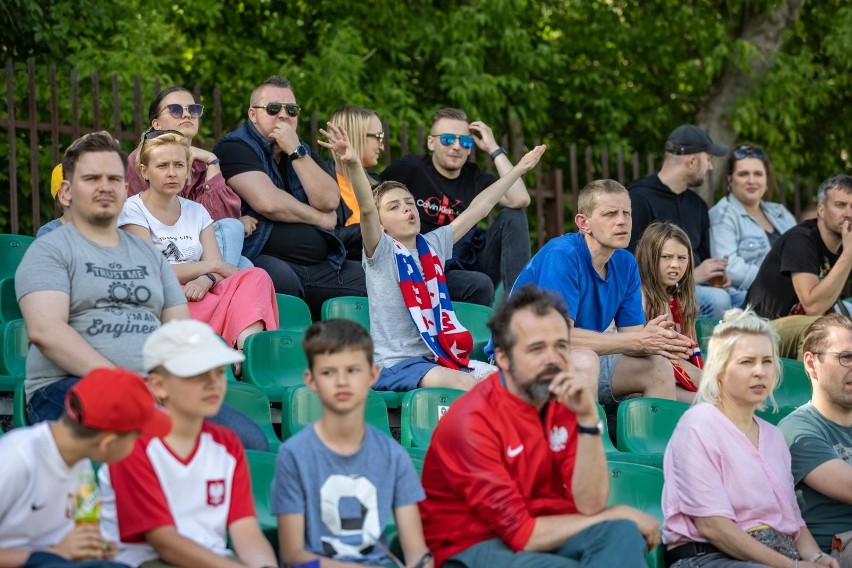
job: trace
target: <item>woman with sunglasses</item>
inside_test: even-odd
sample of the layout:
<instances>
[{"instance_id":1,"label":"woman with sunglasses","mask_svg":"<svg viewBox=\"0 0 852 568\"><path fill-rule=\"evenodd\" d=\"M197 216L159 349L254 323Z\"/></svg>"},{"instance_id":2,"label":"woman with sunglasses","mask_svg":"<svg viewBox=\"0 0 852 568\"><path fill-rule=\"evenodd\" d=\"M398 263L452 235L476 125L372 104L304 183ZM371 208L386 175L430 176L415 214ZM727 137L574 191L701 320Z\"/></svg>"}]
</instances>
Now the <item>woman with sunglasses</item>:
<instances>
[{"instance_id":1,"label":"woman with sunglasses","mask_svg":"<svg viewBox=\"0 0 852 568\"><path fill-rule=\"evenodd\" d=\"M176 131L156 131L157 136L145 135L137 152L137 169L140 176L147 181L148 189L127 199L119 221L119 227L155 245L170 262L184 290L192 318L208 323L229 345L241 350L247 337L265 329L269 330L278 328L277 304L271 278L260 268L250 268L238 272L236 266L223 261L212 229L212 219L204 207L179 195L185 186L192 160L192 150L189 140Z\"/></svg>"},{"instance_id":2,"label":"woman with sunglasses","mask_svg":"<svg viewBox=\"0 0 852 568\"><path fill-rule=\"evenodd\" d=\"M369 171L378 165L380 155L384 148L383 144L384 136L380 119L374 111L354 105L347 105L338 108L329 118L329 122L343 127L350 137L350 143L355 151L361 158L361 163L365 171ZM336 154L332 156L337 182L340 188L342 199L345 205L343 225L335 231L347 249L347 258L360 261L362 254L362 243L360 227L360 211L348 173L348 169L340 161ZM368 179L374 188L381 180L368 175Z\"/></svg>"},{"instance_id":3,"label":"woman with sunglasses","mask_svg":"<svg viewBox=\"0 0 852 568\"><path fill-rule=\"evenodd\" d=\"M756 146L745 144L732 150L728 160L727 193L709 212L710 221L711 253L714 258L728 257L727 273L733 288L746 292L753 281L765 257L776 240L796 224L795 218L782 204L763 201L769 184L774 184L773 173L766 153Z\"/></svg>"},{"instance_id":4,"label":"woman with sunglasses","mask_svg":"<svg viewBox=\"0 0 852 568\"><path fill-rule=\"evenodd\" d=\"M241 255L244 237L251 234L257 222L253 217L240 215L241 200L226 184L219 167L219 159L211 152L191 145L191 163L188 182L179 195L202 205L214 220L214 233L225 261L242 269L253 265ZM154 98L149 107L149 132L168 130L178 131L192 143L198 132L204 107L196 102L191 92L179 86L173 86L162 90ZM147 189L147 184L137 171L136 164L138 153L135 149L128 158L128 167L126 177L128 184L128 196L139 194Z\"/></svg>"}]
</instances>

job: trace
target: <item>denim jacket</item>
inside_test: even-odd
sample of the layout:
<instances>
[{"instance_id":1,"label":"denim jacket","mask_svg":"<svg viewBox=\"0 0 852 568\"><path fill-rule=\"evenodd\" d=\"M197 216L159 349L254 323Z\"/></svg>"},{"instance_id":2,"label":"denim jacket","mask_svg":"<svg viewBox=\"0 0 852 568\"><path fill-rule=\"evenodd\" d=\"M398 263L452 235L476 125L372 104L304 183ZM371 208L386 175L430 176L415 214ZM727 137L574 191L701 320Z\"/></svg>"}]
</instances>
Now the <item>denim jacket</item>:
<instances>
[{"instance_id":1,"label":"denim jacket","mask_svg":"<svg viewBox=\"0 0 852 568\"><path fill-rule=\"evenodd\" d=\"M260 156L265 172L276 187L284 191L284 187L290 187L290 193L297 199L303 203L309 202L301 181L293 168L288 166L287 172L289 184L285 185L274 157L274 146L272 142L262 136L251 122L247 121L242 125L223 137L220 142L228 140L238 140L248 145ZM255 231L244 242L242 254L251 260L255 259L263 249L270 235L275 222L268 219L251 209L247 202L243 201L242 214L255 217L258 221ZM330 253L327 260L335 269L339 270L346 256L346 252L343 244L335 234L320 227L316 227L324 235L328 242ZM315 160L330 176L334 177L325 163L311 152L310 158Z\"/></svg>"},{"instance_id":2,"label":"denim jacket","mask_svg":"<svg viewBox=\"0 0 852 568\"><path fill-rule=\"evenodd\" d=\"M728 255L727 274L731 281L732 287L744 292L749 288L770 248L769 240L764 229L745 209L733 194L728 194L709 210L710 224L711 257L718 258ZM778 233L783 233L797 224L793 215L781 204L761 201L761 209Z\"/></svg>"}]
</instances>

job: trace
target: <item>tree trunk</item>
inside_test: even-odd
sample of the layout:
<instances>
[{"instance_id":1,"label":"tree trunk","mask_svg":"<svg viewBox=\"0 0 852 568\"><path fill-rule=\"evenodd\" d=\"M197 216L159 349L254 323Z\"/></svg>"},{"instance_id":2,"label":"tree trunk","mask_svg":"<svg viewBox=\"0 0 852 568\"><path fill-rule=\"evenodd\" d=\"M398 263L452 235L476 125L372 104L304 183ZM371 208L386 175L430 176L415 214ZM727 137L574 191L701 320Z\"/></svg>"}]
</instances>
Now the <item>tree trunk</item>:
<instances>
[{"instance_id":1,"label":"tree trunk","mask_svg":"<svg viewBox=\"0 0 852 568\"><path fill-rule=\"evenodd\" d=\"M696 117L699 125L709 133L714 142L730 145L736 142L737 134L733 129L728 113L734 106L739 98L749 94L755 86L768 74L775 56L781 48L783 43L782 32L793 22L797 20L805 0L787 0L776 4L771 11L758 14L745 21L738 39L746 41L755 47L757 52L748 57L746 65L742 67L729 63L708 91L701 108ZM724 177L727 157L713 159L714 170L708 182L701 188L700 193L708 203L712 205L713 191Z\"/></svg>"}]
</instances>

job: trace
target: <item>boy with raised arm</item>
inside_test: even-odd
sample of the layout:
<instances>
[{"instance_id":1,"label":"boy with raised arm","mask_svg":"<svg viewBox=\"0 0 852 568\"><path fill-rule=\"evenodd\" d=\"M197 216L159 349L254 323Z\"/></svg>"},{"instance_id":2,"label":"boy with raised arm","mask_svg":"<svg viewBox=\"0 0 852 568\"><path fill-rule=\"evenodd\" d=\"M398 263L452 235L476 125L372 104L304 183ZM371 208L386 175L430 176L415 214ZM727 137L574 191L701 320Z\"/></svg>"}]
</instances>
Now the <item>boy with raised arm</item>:
<instances>
[{"instance_id":1,"label":"boy with raised arm","mask_svg":"<svg viewBox=\"0 0 852 568\"><path fill-rule=\"evenodd\" d=\"M306 332L302 344L310 367L305 372L305 382L317 395L323 407L321 418L285 442L279 450L272 487L271 511L278 516L280 548L283 564L293 567L317 559L324 568L358 565L402 565L388 553L384 532L393 511L407 565L422 568L433 566L425 542L417 503L425 496L408 454L392 438L365 424L365 405L368 393L379 372L373 364L373 343L366 329L351 320L333 319L315 323Z\"/></svg>"},{"instance_id":2,"label":"boy with raised arm","mask_svg":"<svg viewBox=\"0 0 852 568\"><path fill-rule=\"evenodd\" d=\"M546 149L544 145L537 147L526 155L506 174L475 197L468 208L450 223L424 235L420 235L420 220L412 194L400 182L384 182L371 191L365 172L342 127L329 123L329 132L321 131L329 142L319 141L324 147L330 148L346 167L345 175L350 178L361 212L361 228L364 250L363 262L370 301L370 330L376 346L376 363L382 368L375 389L382 390L406 391L421 387L446 387L469 390L478 380L497 369L469 358L473 342L470 333L460 325L453 310L446 284L443 264L452 257L452 245L489 213L516 180L535 166Z\"/></svg>"}]
</instances>

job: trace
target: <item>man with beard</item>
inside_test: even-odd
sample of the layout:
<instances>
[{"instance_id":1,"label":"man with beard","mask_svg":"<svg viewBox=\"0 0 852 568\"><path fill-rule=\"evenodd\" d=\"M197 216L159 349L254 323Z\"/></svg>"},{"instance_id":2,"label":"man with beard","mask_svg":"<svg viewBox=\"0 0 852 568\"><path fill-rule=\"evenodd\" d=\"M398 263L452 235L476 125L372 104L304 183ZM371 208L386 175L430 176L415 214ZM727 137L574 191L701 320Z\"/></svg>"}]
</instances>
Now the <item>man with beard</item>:
<instances>
[{"instance_id":1,"label":"man with beard","mask_svg":"<svg viewBox=\"0 0 852 568\"><path fill-rule=\"evenodd\" d=\"M569 321L565 306L554 296L529 284L515 291L489 322L499 370L454 403L439 423L426 456L422 480L427 499L420 504L427 544L434 555L436 566L571 566L567 561L593 558L596 566L644 567L643 550L659 543L658 523L650 516L625 506L605 507L609 490L606 460L601 439L602 429L591 384L574 373L570 360Z\"/></svg>"},{"instance_id":2,"label":"man with beard","mask_svg":"<svg viewBox=\"0 0 852 568\"><path fill-rule=\"evenodd\" d=\"M792 471L804 520L823 552L837 558L842 568L852 567L852 462L852 319L837 313L821 317L808 328L804 342L804 364L813 388L812 399L780 422L780 427L790 448L792 460Z\"/></svg>"},{"instance_id":3,"label":"man with beard","mask_svg":"<svg viewBox=\"0 0 852 568\"><path fill-rule=\"evenodd\" d=\"M852 270L852 175L838 174L829 177L819 186L817 197L817 218L802 222L781 236L773 245L762 264L747 294L747 303L753 305L757 313L771 320L780 337L780 352L782 356L801 359L805 331L818 317L836 308L847 315L845 306L839 301Z\"/></svg>"},{"instance_id":4,"label":"man with beard","mask_svg":"<svg viewBox=\"0 0 852 568\"><path fill-rule=\"evenodd\" d=\"M707 133L693 125L681 125L669 135L665 148L665 159L659 172L633 181L628 187L633 208L633 224L629 248L632 253L646 226L655 221L671 221L687 232L692 246L695 265L695 278L700 309L699 316L719 320L727 309L741 306L745 295L738 291L734 293L725 274L727 258L711 258L709 232L710 224L708 207L702 198L689 188L701 186L708 172L713 170L710 156L724 156L728 150L726 146L714 143ZM721 288L715 288L707 284L709 280L721 278Z\"/></svg>"}]
</instances>

